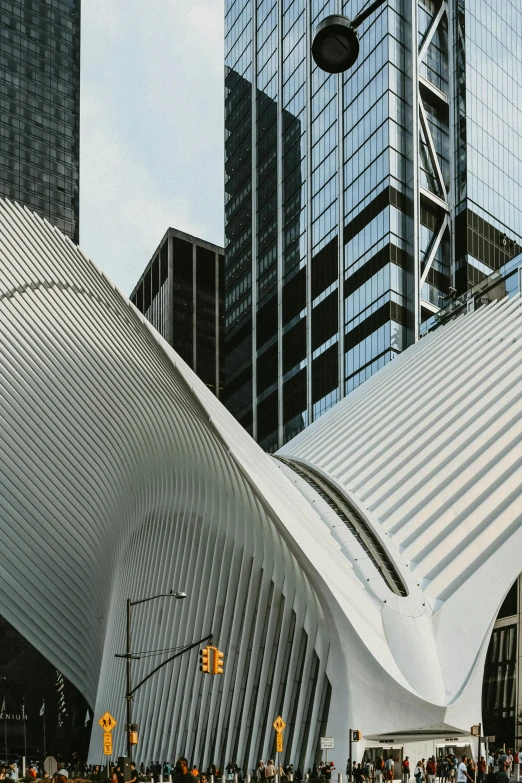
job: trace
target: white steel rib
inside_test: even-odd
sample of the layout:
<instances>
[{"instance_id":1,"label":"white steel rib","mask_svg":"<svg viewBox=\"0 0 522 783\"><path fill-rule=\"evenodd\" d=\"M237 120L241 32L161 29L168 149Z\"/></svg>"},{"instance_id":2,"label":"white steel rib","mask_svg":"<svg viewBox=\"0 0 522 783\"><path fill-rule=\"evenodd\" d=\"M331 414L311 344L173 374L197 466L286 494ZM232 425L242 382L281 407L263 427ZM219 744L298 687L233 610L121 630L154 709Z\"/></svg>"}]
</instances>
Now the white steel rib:
<instances>
[{"instance_id":1,"label":"white steel rib","mask_svg":"<svg viewBox=\"0 0 522 783\"><path fill-rule=\"evenodd\" d=\"M233 760L246 769L274 753L273 720L280 713L287 723L283 759L306 769L316 756L320 736L335 736L338 759L348 757L348 726L358 726L366 737L402 732L461 735L479 720L483 663L491 626L505 593L520 570L520 494L522 381L519 374L522 325L519 299L484 308L449 325L411 348L284 448L276 461L257 445L127 299L84 254L54 228L30 212L4 200L0 202L0 533L5 556L0 562L0 612L83 691L98 717L108 708L116 717L115 754L124 753L124 663L113 656L125 650L124 601L182 589L188 596L184 602L162 598L133 609L132 651L172 649L213 632L215 642L225 653L225 675L216 678L200 674L197 650L166 666L135 694L134 716L141 729L137 760L168 759L179 753L203 765ZM161 655L133 662L134 684L163 659ZM89 758L101 761L102 732L94 729ZM455 644L456 623L464 616L468 619ZM488 583L479 605L476 590Z\"/></svg>"}]
</instances>

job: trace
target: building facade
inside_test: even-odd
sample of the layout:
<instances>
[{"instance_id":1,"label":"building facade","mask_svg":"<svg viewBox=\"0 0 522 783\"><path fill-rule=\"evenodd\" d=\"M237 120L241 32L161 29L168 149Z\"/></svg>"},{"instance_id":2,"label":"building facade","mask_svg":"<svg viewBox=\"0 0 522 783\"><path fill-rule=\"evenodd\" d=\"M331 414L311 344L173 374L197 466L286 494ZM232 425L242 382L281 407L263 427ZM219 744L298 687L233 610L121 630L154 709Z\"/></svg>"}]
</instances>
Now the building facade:
<instances>
[{"instance_id":1,"label":"building facade","mask_svg":"<svg viewBox=\"0 0 522 783\"><path fill-rule=\"evenodd\" d=\"M169 228L129 298L165 339L219 398L222 391L223 357L223 277L224 254L223 248L192 236L173 228Z\"/></svg>"},{"instance_id":2,"label":"building facade","mask_svg":"<svg viewBox=\"0 0 522 783\"><path fill-rule=\"evenodd\" d=\"M406 756L422 758L449 744L476 752L468 730L482 719L483 674L492 627L520 569L522 477L522 308L519 298L509 297L465 315L423 338L272 456L264 452L144 316L73 243L29 210L0 199L0 410L0 533L4 554L0 599L1 614L82 691L97 717L108 710L115 716L114 756L124 753L125 664L126 600L135 600L131 617L132 683L136 688L132 718L140 725L136 761L186 756L201 768L234 760L245 772L275 752L274 720L280 714L287 724L281 761L306 770L319 757L321 737L335 737L335 760L343 766L350 752L350 727L363 732L353 754L400 744ZM199 672L197 646L210 635L225 655L224 674L214 677ZM102 762L103 733L95 723L89 754L92 763ZM55 563L55 568L34 568L34 562ZM179 590L187 594L184 601L169 600ZM147 677L163 660L169 664Z\"/></svg>"},{"instance_id":3,"label":"building facade","mask_svg":"<svg viewBox=\"0 0 522 783\"><path fill-rule=\"evenodd\" d=\"M79 155L80 133L80 20L81 0L0 0L0 194L29 207L48 220L77 243L79 239Z\"/></svg>"},{"instance_id":4,"label":"building facade","mask_svg":"<svg viewBox=\"0 0 522 783\"><path fill-rule=\"evenodd\" d=\"M489 736L495 736L498 744L517 749L522 746L522 579L520 576L512 586L501 608L493 628L486 658L482 702L484 733ZM462 295L455 295L446 299L441 310L422 325L424 335L445 324L494 302L520 295L522 291L522 253L509 261L474 285Z\"/></svg>"},{"instance_id":5,"label":"building facade","mask_svg":"<svg viewBox=\"0 0 522 783\"><path fill-rule=\"evenodd\" d=\"M423 322L438 310L442 299L455 287L460 293L521 250L520 183L522 38L522 10L511 1L473 3L465 0L390 0L360 27L361 54L351 72L330 76L317 69L310 55L313 30L325 15L342 12L353 18L366 4L359 0L226 0L226 118L225 405L267 451L274 451L417 339Z\"/></svg>"}]
</instances>

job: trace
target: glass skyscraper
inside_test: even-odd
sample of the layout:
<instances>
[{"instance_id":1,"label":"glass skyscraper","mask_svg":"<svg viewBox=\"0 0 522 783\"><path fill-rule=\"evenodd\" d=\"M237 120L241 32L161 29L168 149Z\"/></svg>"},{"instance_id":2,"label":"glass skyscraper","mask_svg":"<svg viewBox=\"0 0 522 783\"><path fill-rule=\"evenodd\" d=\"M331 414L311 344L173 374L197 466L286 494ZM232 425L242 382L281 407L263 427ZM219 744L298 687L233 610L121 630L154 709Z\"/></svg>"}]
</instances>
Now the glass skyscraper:
<instances>
[{"instance_id":1,"label":"glass skyscraper","mask_svg":"<svg viewBox=\"0 0 522 783\"><path fill-rule=\"evenodd\" d=\"M0 195L25 205L46 219L78 243L79 227L80 17L80 0L0 0Z\"/></svg>"},{"instance_id":2,"label":"glass skyscraper","mask_svg":"<svg viewBox=\"0 0 522 783\"><path fill-rule=\"evenodd\" d=\"M421 326L454 291L463 291L519 252L522 239L520 208L522 28L522 10L509 0L390 0L359 28L361 51L353 70L338 76L319 71L310 56L314 28L329 13L343 13L353 18L368 4L366 0L226 0L226 105L225 404L266 450L274 451L419 337Z\"/></svg>"}]
</instances>

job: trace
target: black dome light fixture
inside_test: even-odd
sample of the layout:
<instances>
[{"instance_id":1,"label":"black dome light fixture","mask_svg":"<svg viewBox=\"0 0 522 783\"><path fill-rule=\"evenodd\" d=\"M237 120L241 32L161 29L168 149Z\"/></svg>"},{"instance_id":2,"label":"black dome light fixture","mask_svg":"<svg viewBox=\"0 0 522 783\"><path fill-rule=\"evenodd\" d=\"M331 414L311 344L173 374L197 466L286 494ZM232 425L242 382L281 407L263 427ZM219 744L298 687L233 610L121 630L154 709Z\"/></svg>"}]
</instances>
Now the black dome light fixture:
<instances>
[{"instance_id":1,"label":"black dome light fixture","mask_svg":"<svg viewBox=\"0 0 522 783\"><path fill-rule=\"evenodd\" d=\"M326 72L332 74L344 72L354 65L359 53L359 40L357 31L348 17L340 15L329 15L320 22L316 29L312 45L312 55L317 66Z\"/></svg>"},{"instance_id":2,"label":"black dome light fixture","mask_svg":"<svg viewBox=\"0 0 522 783\"><path fill-rule=\"evenodd\" d=\"M317 66L326 72L332 74L341 73L351 68L356 62L359 52L359 39L357 28L376 10L385 4L388 0L375 0L353 20L343 15L337 14L327 16L317 25L312 45L312 55Z\"/></svg>"}]
</instances>

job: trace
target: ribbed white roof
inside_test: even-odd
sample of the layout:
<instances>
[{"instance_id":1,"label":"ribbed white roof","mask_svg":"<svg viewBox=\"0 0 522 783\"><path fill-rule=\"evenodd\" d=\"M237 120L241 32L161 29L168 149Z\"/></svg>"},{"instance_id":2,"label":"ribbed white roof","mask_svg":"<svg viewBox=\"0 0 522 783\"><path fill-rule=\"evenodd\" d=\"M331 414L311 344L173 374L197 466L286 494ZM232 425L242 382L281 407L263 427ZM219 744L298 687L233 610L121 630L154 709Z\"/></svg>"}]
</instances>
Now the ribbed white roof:
<instances>
[{"instance_id":1,"label":"ribbed white roof","mask_svg":"<svg viewBox=\"0 0 522 783\"><path fill-rule=\"evenodd\" d=\"M348 756L346 726L360 725L368 734L443 725L465 728L478 720L481 669L491 621L520 564L522 537L517 503L520 493L522 385L520 378L520 301L500 303L455 322L409 350L287 446L283 453L312 463L348 496L355 519L371 533L371 548L294 468L266 455L136 309L84 254L50 225L21 207L0 199L0 536L6 557L0 563L0 611L79 686L101 712L122 710L123 665L113 656L124 647L124 600L182 588L189 597L177 607L154 602L137 611L132 640L139 650L162 649L202 637L212 629L228 657L222 683L202 681L192 658L159 672L136 695L135 720L144 722L139 749L149 760L183 747L189 756L209 763L213 747L253 760L272 752L274 716L294 714L296 728L289 743L291 754L313 759L317 742L304 723L321 730L320 707L327 676L333 688L327 731L340 738L339 756ZM382 576L376 551L395 567L404 591L399 595ZM148 659L132 664L136 681L150 671ZM309 709L306 682L316 682L318 691ZM466 617L455 657L455 623ZM94 733L91 753L101 752L101 735ZM122 747L122 715L114 739Z\"/></svg>"},{"instance_id":2,"label":"ribbed white roof","mask_svg":"<svg viewBox=\"0 0 522 783\"><path fill-rule=\"evenodd\" d=\"M458 319L431 334L405 352L285 446L279 453L311 462L326 471L355 496L373 519L396 543L435 607L452 595L505 542L520 529L522 518L522 310L519 296L490 305Z\"/></svg>"}]
</instances>

